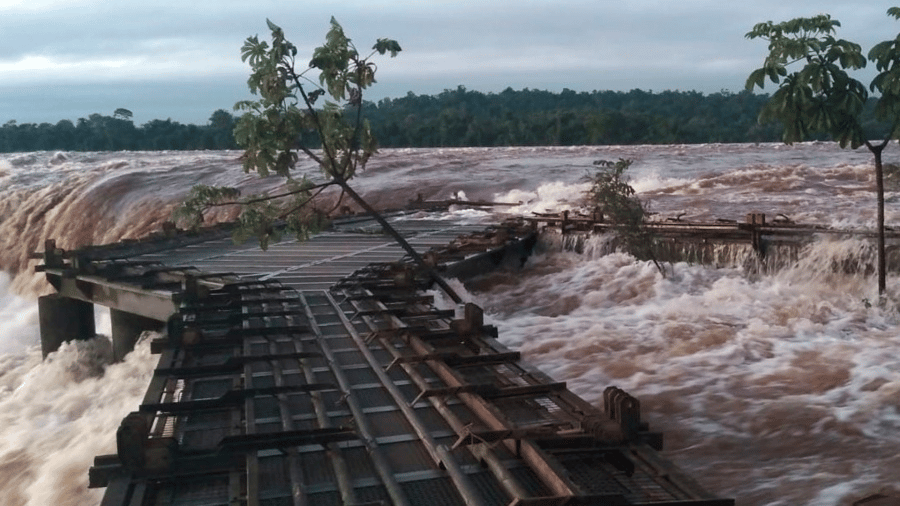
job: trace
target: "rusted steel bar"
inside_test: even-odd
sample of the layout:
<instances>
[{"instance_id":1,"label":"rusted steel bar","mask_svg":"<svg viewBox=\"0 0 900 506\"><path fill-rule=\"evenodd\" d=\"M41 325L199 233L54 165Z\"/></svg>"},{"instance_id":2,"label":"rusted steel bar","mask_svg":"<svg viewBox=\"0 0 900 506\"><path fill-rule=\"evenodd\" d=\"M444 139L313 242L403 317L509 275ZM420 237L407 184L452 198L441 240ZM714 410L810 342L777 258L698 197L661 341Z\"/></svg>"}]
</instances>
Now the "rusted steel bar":
<instances>
[{"instance_id":1,"label":"rusted steel bar","mask_svg":"<svg viewBox=\"0 0 900 506\"><path fill-rule=\"evenodd\" d=\"M523 487L519 481L500 460L489 447L479 445L466 447L474 457L487 465L505 491L513 498L514 502L532 496ZM409 365L412 361L400 361L403 357L397 349L385 341L386 335L376 333L382 341L383 348L391 353L394 358L393 364L398 362L420 390L426 390L430 385L413 366ZM432 396L429 400L432 405L457 434L461 434L466 430L466 426L448 406L442 398Z\"/></svg>"},{"instance_id":2,"label":"rusted steel bar","mask_svg":"<svg viewBox=\"0 0 900 506\"><path fill-rule=\"evenodd\" d=\"M248 506L259 506L259 468L258 455L256 451L250 451L245 454L245 464L246 488L245 493L248 498ZM257 432L255 406L254 398L246 398L243 404L243 420L232 420L233 427L241 427L243 421L244 433L240 436L246 441L259 436ZM253 370L250 363L242 363L241 368L244 387L251 388L255 387L254 383ZM244 340L239 348L245 356L252 354L251 344L249 340ZM294 458L289 463L289 473L294 476ZM305 495L302 500L294 506L305 505ZM287 430L293 429L291 425L282 425ZM289 448L286 453L291 456L293 451ZM239 295L233 297L240 299Z\"/></svg>"},{"instance_id":3,"label":"rusted steel bar","mask_svg":"<svg viewBox=\"0 0 900 506\"><path fill-rule=\"evenodd\" d=\"M747 223L739 223L735 220L718 220L710 222L672 221L663 222L649 221L644 223L645 227L659 234L682 235L704 235L710 238L723 234L733 234L746 240L750 240L752 231L771 236L790 236L822 234L875 237L878 231L870 230L830 228L822 225L793 223L784 221L767 222L763 213L749 213ZM522 218L527 222L538 224L543 222L553 227L560 223L577 226L581 230L588 231L592 230L601 231L615 229L615 224L602 222L588 216L556 215L537 214L537 216ZM900 238L900 230L890 230L885 231L890 238Z\"/></svg>"},{"instance_id":4,"label":"rusted steel bar","mask_svg":"<svg viewBox=\"0 0 900 506\"><path fill-rule=\"evenodd\" d=\"M386 370L388 371L398 364L405 363L416 363L431 360L440 360L454 367L459 367L493 365L517 361L521 359L521 352L507 352L505 353L496 353L476 355L461 355L457 353L438 353L423 355L400 356L396 358L387 366Z\"/></svg>"},{"instance_id":5,"label":"rusted steel bar","mask_svg":"<svg viewBox=\"0 0 900 506\"><path fill-rule=\"evenodd\" d=\"M462 394L476 394L486 399L494 399L510 397L540 395L556 391L564 390L566 386L565 382L555 382L521 386L513 386L500 388L492 384L462 384L450 387L436 388L430 388L421 392L410 404L413 405L423 398L438 396L454 396Z\"/></svg>"},{"instance_id":6,"label":"rusted steel bar","mask_svg":"<svg viewBox=\"0 0 900 506\"><path fill-rule=\"evenodd\" d=\"M521 441L519 445L514 442L505 441L509 450L520 455L542 479L555 494L565 496L576 496L579 492L578 487L568 478L564 469L548 455L530 441ZM459 397L490 429L501 430L511 428L509 421L492 405L476 394L461 393ZM445 364L428 362L431 367L445 383L452 387L462 386L463 382L452 368ZM433 352L413 335L409 341L412 348L416 353L427 354Z\"/></svg>"},{"instance_id":7,"label":"rusted steel bar","mask_svg":"<svg viewBox=\"0 0 900 506\"><path fill-rule=\"evenodd\" d=\"M330 459L343 502L351 504L357 500L353 489L347 464L339 447L333 444L326 444L325 449ZM311 397L312 404L315 412L317 423L321 429L330 429L333 425L328 415L327 408L320 392L312 392ZM313 384L316 380L315 375L309 363L310 357L304 357L297 360L307 382ZM300 470L291 469L292 481L302 481ZM293 346L298 353L302 353L303 342L296 340L292 340ZM291 457L292 466L297 467L297 458ZM273 342L270 346L274 346Z\"/></svg>"},{"instance_id":8,"label":"rusted steel bar","mask_svg":"<svg viewBox=\"0 0 900 506\"><path fill-rule=\"evenodd\" d=\"M256 362L273 361L284 359L297 359L321 357L321 354L317 352L296 352L279 354L275 353L267 355L253 355L231 356L222 363L172 368L158 368L154 370L154 375L169 375L182 377L224 374L235 372L239 372L244 365Z\"/></svg>"},{"instance_id":9,"label":"rusted steel bar","mask_svg":"<svg viewBox=\"0 0 900 506\"><path fill-rule=\"evenodd\" d=\"M469 506L479 506L485 504L485 499L480 493L468 476L463 471L456 461L450 450L444 445L437 445L433 447L437 457L437 462L441 463L455 485L465 504ZM435 444L432 440L431 445Z\"/></svg>"},{"instance_id":10,"label":"rusted steel bar","mask_svg":"<svg viewBox=\"0 0 900 506\"><path fill-rule=\"evenodd\" d=\"M408 499L396 480L386 459L379 448L364 412L357 402L356 396L352 392L351 385L343 371L337 367L332 367L332 372L345 395L344 400L354 417L355 423L359 430L360 439L368 450L375 468L392 501L398 506L405 506L409 505ZM330 364L338 364L333 354L325 339L319 339L320 348ZM311 327L318 327L315 319L315 315L305 298L300 297Z\"/></svg>"},{"instance_id":11,"label":"rusted steel bar","mask_svg":"<svg viewBox=\"0 0 900 506\"><path fill-rule=\"evenodd\" d=\"M484 499L469 478L462 470L454 457L444 446L436 443L425 425L416 414L412 404L407 404L402 393L386 373L383 366L373 354L366 343L343 312L338 311L338 316L382 384L389 393L416 433L435 462L443 467L448 473L466 504L473 506L484 504ZM335 308L339 308L331 295L326 293L327 298Z\"/></svg>"},{"instance_id":12,"label":"rusted steel bar","mask_svg":"<svg viewBox=\"0 0 900 506\"><path fill-rule=\"evenodd\" d=\"M569 498L578 495L579 491L577 486L567 478L568 474L561 465L530 441L507 442L508 449L514 453L521 456L531 467L541 479L556 495ZM507 429L511 427L508 420L493 406L477 394L460 393L459 397L479 418L486 425L494 429ZM427 362L443 381L451 387L461 387L464 383L448 365L441 363ZM434 350L419 341L415 335L409 334L407 342L415 353L423 355L434 354ZM509 476L500 469L500 465L494 470L501 476L500 481L512 489L517 488L508 481ZM473 321L463 330L469 332L476 332L477 322ZM521 490L516 490L514 497L521 497ZM404 365L404 370L409 366Z\"/></svg>"},{"instance_id":13,"label":"rusted steel bar","mask_svg":"<svg viewBox=\"0 0 900 506\"><path fill-rule=\"evenodd\" d=\"M334 442L359 439L356 434L345 428L335 428L331 426L321 402L320 391L311 392L312 401L316 409L321 407L323 416L318 418L326 420L313 432L327 436L322 440L318 441L329 455L331 464L335 474L342 500L349 504L356 502L357 498L350 481L345 460ZM303 342L291 339L291 344L296 352L287 354L277 354L277 343L268 339L269 356L283 356L272 361L272 370L276 385L284 384L283 372L280 363L284 355L288 355L297 360L306 373L305 378L308 384L314 384L314 376L304 365L308 359L323 356L318 352L300 352ZM287 451L292 500L295 506L305 505L308 501L303 479L303 475L296 445L292 445ZM291 432L294 423L285 399L279 396L279 412L283 429ZM299 304L299 295L289 302ZM252 376L252 370L248 367L245 376ZM272 303L283 307L283 302ZM296 316L300 316L298 307L295 311Z\"/></svg>"},{"instance_id":14,"label":"rusted steel bar","mask_svg":"<svg viewBox=\"0 0 900 506\"><path fill-rule=\"evenodd\" d=\"M320 390L336 390L337 386L325 383L314 383L301 385L238 389L230 390L218 398L194 400L175 402L143 404L139 407L141 412L184 413L199 410L216 409L240 404L246 399L262 396L301 392L307 393Z\"/></svg>"},{"instance_id":15,"label":"rusted steel bar","mask_svg":"<svg viewBox=\"0 0 900 506\"><path fill-rule=\"evenodd\" d=\"M266 449L279 449L288 447L315 444L325 445L329 443L355 440L359 437L349 428L329 428L308 430L287 430L275 433L253 434L247 434L227 437L222 439L219 445L223 450L241 452Z\"/></svg>"}]
</instances>

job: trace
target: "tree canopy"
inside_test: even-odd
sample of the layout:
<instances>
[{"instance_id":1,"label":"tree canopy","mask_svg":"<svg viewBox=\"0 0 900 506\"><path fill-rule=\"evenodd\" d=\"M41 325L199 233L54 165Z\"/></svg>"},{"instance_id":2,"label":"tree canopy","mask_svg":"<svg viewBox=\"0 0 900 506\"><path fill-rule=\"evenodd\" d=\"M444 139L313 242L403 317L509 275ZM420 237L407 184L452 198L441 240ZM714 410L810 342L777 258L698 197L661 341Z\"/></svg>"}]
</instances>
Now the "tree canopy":
<instances>
[{"instance_id":1,"label":"tree canopy","mask_svg":"<svg viewBox=\"0 0 900 506\"><path fill-rule=\"evenodd\" d=\"M140 126L135 126L130 110L119 108L110 116L95 113L74 123L69 120L61 120L55 124L45 123L38 124L28 123L21 124L11 120L0 126L0 152L16 152L62 150L69 151L114 151L123 150L140 151L173 150L234 149L238 147L232 134L234 117L224 109L215 111L206 125L186 125L170 120L152 120Z\"/></svg>"},{"instance_id":2,"label":"tree canopy","mask_svg":"<svg viewBox=\"0 0 900 506\"><path fill-rule=\"evenodd\" d=\"M369 113L374 132L382 146L401 147L431 147L545 145L592 145L745 142L759 142L777 140L777 127L757 124L756 117L766 98L747 92L736 94L725 91L708 95L697 92L666 91L658 93L643 90L578 92L566 89L559 93L526 89L517 91L509 88L499 93L483 93L460 86L431 96L408 93L405 97L380 100Z\"/></svg>"},{"instance_id":3,"label":"tree canopy","mask_svg":"<svg viewBox=\"0 0 900 506\"><path fill-rule=\"evenodd\" d=\"M768 142L781 140L782 131L780 122L760 124L756 118L770 96L747 91L704 94L692 91L630 91L554 92L530 89L516 90L509 88L499 93L484 93L459 86L434 95L419 95L409 92L406 96L364 103L364 110L370 124L370 131L381 147L425 147L575 145L610 145L757 142ZM71 121L63 120L56 124L22 124L11 121L0 127L0 152L48 150L94 151L99 150L122 150L238 149L232 130L238 119L222 108L213 113L205 125L186 125L170 120L154 120L138 126L119 115L107 116L96 114L75 123L86 125L78 130ZM878 137L886 125L876 117L876 98L870 96L865 104L860 122L867 139ZM828 133L809 131L805 140L829 139ZM317 134L310 131L308 140L311 146L318 145ZM315 94L317 108L322 108L320 96Z\"/></svg>"},{"instance_id":4,"label":"tree canopy","mask_svg":"<svg viewBox=\"0 0 900 506\"><path fill-rule=\"evenodd\" d=\"M897 135L900 124L900 33L893 39L876 44L868 53L868 60L874 62L879 72L868 87L847 72L864 68L868 62L859 44L834 37L840 23L826 13L808 18L797 18L779 23L768 22L756 24L746 38L767 40L769 52L760 68L752 72L747 80L746 89L763 88L767 79L779 86L760 113L760 122L777 121L784 125L782 140L788 144L806 139L815 132L824 133L844 147L857 148L864 145L874 156L877 203L878 254L877 265L879 294L884 294L886 287L884 188L882 152ZM864 127L867 101L881 130L873 133ZM891 7L886 14L900 20L900 8ZM870 102L868 94L869 90L881 94Z\"/></svg>"}]
</instances>

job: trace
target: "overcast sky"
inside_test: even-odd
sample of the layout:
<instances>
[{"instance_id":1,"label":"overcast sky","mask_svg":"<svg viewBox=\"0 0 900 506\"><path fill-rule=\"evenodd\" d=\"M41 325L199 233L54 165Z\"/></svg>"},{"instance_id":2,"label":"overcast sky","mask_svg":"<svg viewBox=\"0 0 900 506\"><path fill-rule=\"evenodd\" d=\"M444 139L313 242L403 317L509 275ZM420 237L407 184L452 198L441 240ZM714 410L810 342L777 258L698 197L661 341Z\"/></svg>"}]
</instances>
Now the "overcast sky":
<instances>
[{"instance_id":1,"label":"overcast sky","mask_svg":"<svg viewBox=\"0 0 900 506\"><path fill-rule=\"evenodd\" d=\"M386 1L266 0L153 0L0 0L0 122L38 123L85 117L96 112L110 116L119 107L132 110L136 124L167 118L184 123L206 124L215 109L232 110L233 103L250 97L246 89L247 66L240 61L240 48L246 36L268 37L266 17L279 24L304 56L321 43L333 14L359 49L369 48L379 36L398 40L404 51L396 58L379 60L378 82L366 99L436 93L462 85L471 90L496 93L508 87L553 90L694 90L706 93L742 90L747 74L762 64L767 43L743 38L756 22L828 13L843 23L837 36L860 43L866 52L875 42L896 37L900 24L885 14L889 6L900 3L868 0L864 2L785 0L577 0ZM867 84L872 75L862 74L857 76Z\"/></svg>"}]
</instances>

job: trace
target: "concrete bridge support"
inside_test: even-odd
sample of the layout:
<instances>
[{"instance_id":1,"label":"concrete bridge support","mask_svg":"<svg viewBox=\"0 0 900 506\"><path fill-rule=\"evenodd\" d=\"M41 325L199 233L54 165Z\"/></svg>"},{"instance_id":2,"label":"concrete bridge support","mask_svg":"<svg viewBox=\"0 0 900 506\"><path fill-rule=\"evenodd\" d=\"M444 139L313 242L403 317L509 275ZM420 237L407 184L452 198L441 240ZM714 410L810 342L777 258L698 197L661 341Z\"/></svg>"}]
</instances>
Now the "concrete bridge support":
<instances>
[{"instance_id":1,"label":"concrete bridge support","mask_svg":"<svg viewBox=\"0 0 900 506\"><path fill-rule=\"evenodd\" d=\"M58 349L63 342L78 339L89 339L96 334L94 307L92 303L68 297L57 293L38 298L42 353L44 358ZM114 362L121 361L132 349L143 331L159 331L165 327L165 323L158 320L110 308Z\"/></svg>"},{"instance_id":2,"label":"concrete bridge support","mask_svg":"<svg viewBox=\"0 0 900 506\"><path fill-rule=\"evenodd\" d=\"M63 342L75 339L89 339L95 335L95 321L93 304L83 301L66 297L59 294L52 294L38 298L42 353L44 358L58 349Z\"/></svg>"},{"instance_id":3,"label":"concrete bridge support","mask_svg":"<svg viewBox=\"0 0 900 506\"><path fill-rule=\"evenodd\" d=\"M161 330L165 327L165 323L154 319L110 308L114 361L118 362L124 359L125 355L134 349L134 346L143 331L157 331Z\"/></svg>"}]
</instances>

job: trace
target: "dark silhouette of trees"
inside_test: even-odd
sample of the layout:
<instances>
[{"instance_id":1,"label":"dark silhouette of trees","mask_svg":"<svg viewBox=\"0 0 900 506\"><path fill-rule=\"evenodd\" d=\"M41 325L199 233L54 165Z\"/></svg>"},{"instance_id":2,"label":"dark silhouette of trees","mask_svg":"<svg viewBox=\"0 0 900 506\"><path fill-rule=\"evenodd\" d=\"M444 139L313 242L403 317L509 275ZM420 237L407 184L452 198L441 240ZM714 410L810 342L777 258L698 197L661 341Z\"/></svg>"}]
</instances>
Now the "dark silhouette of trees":
<instances>
[{"instance_id":1,"label":"dark silhouette of trees","mask_svg":"<svg viewBox=\"0 0 900 506\"><path fill-rule=\"evenodd\" d=\"M213 113L207 125L185 125L170 119L150 121L140 126L134 126L131 111L119 107L111 117L95 113L74 122L64 119L53 125L46 123L37 124L29 123L19 124L13 119L0 126L0 152L18 152L55 150L74 151L163 150L238 149L233 137L234 117L225 110L218 110Z\"/></svg>"},{"instance_id":2,"label":"dark silhouette of trees","mask_svg":"<svg viewBox=\"0 0 900 506\"><path fill-rule=\"evenodd\" d=\"M694 91L671 91L655 92L640 90L578 92L566 89L558 93L540 90L508 88L499 93L484 93L459 86L434 95L417 95L411 92L402 97L363 103L365 114L381 147L531 146L544 145L611 145L701 143L768 142L781 140L781 122L761 124L756 119L770 96L747 91L704 94ZM169 119L150 121L137 127L122 109L110 116L93 114L74 123L65 119L56 124L20 124L12 120L0 127L0 152L46 150L162 150L239 149L232 134L237 123L235 116L223 109L213 112L206 125L185 125ZM873 139L884 130L884 122L875 117L875 98L869 97L860 120L863 128ZM826 133L810 132L804 139L819 140L830 138Z\"/></svg>"},{"instance_id":3,"label":"dark silhouette of trees","mask_svg":"<svg viewBox=\"0 0 900 506\"><path fill-rule=\"evenodd\" d=\"M527 89L516 91L510 88L496 94L472 91L460 86L433 96L419 96L410 92L405 97L383 100L369 105L367 112L375 135L384 147L427 147L551 145L642 144L773 141L778 139L778 126L759 126L755 118L767 97L744 92L736 94L725 91L706 96L698 92L667 92L656 93L640 90L625 92L602 91L578 92L566 89L559 93Z\"/></svg>"}]
</instances>

